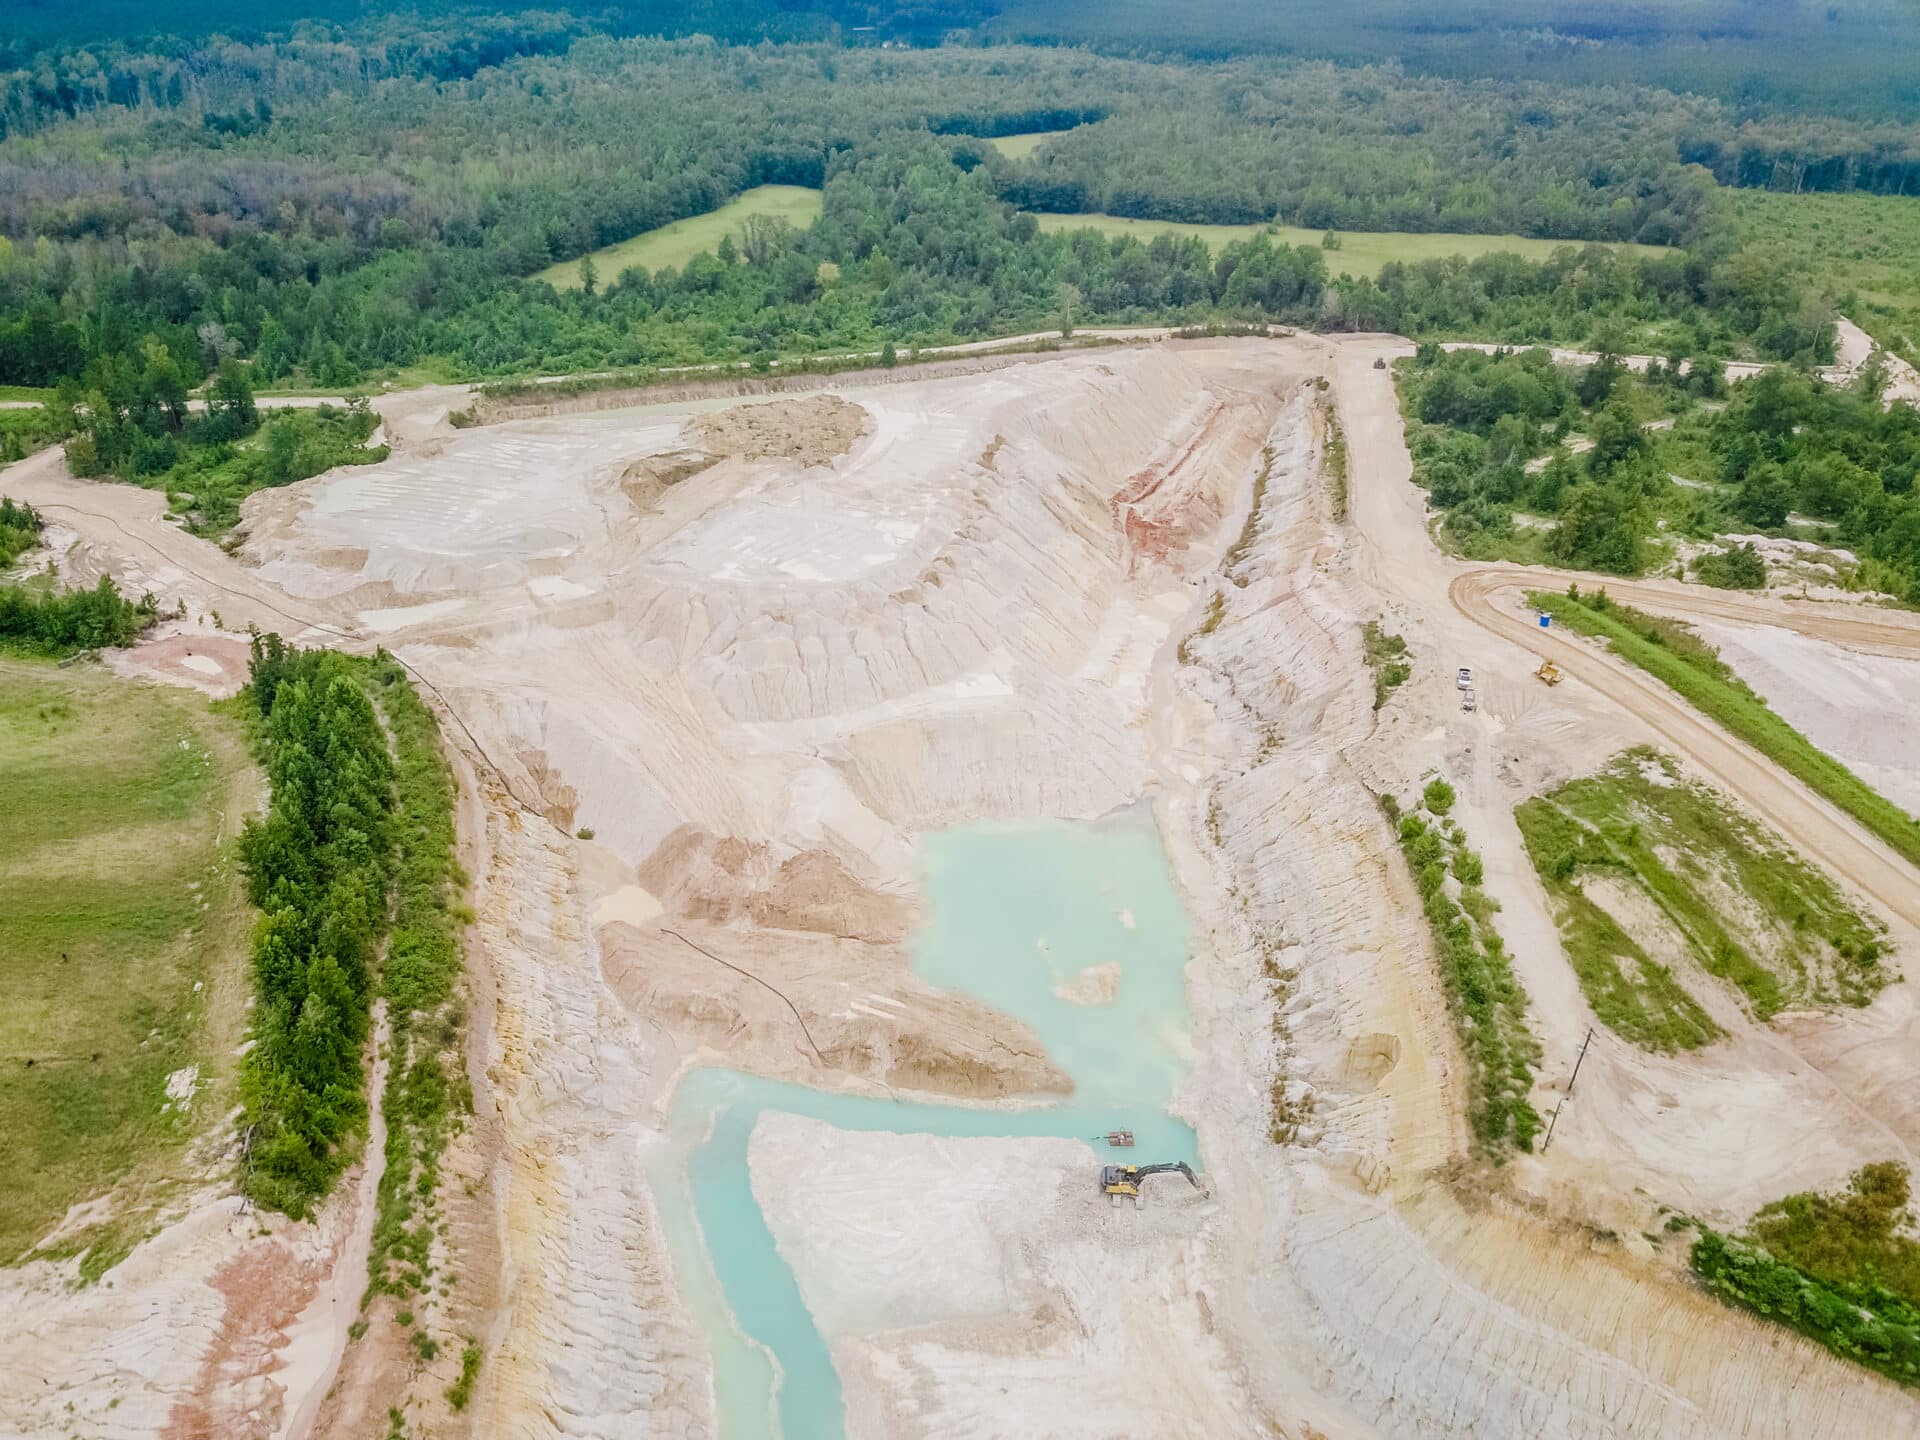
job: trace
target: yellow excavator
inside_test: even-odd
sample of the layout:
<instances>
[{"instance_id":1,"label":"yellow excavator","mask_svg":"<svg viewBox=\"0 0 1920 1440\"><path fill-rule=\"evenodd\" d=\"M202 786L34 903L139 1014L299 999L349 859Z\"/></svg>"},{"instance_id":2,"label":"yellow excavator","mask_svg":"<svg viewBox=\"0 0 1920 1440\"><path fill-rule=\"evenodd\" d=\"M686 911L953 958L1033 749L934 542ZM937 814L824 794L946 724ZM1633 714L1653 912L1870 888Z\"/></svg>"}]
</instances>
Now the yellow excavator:
<instances>
[{"instance_id":1,"label":"yellow excavator","mask_svg":"<svg viewBox=\"0 0 1920 1440\"><path fill-rule=\"evenodd\" d=\"M1562 678L1562 673L1551 659L1544 660L1535 673L1537 677L1549 686L1555 686L1559 684Z\"/></svg>"},{"instance_id":2,"label":"yellow excavator","mask_svg":"<svg viewBox=\"0 0 1920 1440\"><path fill-rule=\"evenodd\" d=\"M1107 1165L1102 1167L1101 1182L1103 1193L1109 1196L1111 1204L1118 1205L1122 1197L1131 1196L1137 1209L1141 1204L1141 1182L1153 1174L1177 1172L1183 1174L1195 1188L1204 1192L1206 1188L1203 1182L1190 1166L1183 1162L1168 1162L1141 1166L1123 1165Z\"/></svg>"}]
</instances>

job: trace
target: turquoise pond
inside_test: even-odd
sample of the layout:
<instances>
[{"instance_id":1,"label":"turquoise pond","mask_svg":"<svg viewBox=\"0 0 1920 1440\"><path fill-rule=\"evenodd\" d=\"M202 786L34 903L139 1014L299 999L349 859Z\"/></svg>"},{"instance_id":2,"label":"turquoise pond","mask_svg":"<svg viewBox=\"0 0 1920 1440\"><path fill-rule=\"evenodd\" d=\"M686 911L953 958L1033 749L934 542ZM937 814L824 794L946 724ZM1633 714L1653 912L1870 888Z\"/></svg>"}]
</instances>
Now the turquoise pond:
<instances>
[{"instance_id":1,"label":"turquoise pond","mask_svg":"<svg viewBox=\"0 0 1920 1440\"><path fill-rule=\"evenodd\" d=\"M1189 954L1188 930L1156 832L1144 818L1127 817L1095 824L1055 822L981 826L923 837L919 846L929 921L914 943L914 968L933 984L968 992L1033 1026L1055 1064L1073 1079L1076 1090L1065 1104L1002 1109L837 1094L712 1068L691 1073L673 1098L671 1143L655 1152L655 1189L680 1288L711 1343L721 1432L727 1440L833 1440L844 1433L842 1390L828 1350L751 1192L747 1141L762 1111L790 1112L846 1129L963 1137L1090 1137L1120 1127L1136 1132L1136 1149L1115 1154L1134 1161L1199 1160L1194 1133L1165 1110L1188 1065L1183 971ZM1118 965L1118 987L1110 1004L1077 1005L1053 993L1094 966Z\"/></svg>"}]
</instances>

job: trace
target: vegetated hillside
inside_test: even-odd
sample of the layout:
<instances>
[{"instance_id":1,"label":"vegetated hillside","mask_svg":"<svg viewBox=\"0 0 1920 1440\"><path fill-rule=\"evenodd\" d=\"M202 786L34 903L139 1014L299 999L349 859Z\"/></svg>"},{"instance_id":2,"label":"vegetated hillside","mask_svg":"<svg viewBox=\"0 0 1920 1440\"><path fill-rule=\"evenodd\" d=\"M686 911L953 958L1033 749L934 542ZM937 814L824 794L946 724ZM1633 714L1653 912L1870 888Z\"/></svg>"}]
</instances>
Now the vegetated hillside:
<instances>
[{"instance_id":1,"label":"vegetated hillside","mask_svg":"<svg viewBox=\"0 0 1920 1440\"><path fill-rule=\"evenodd\" d=\"M1703 1227L1689 1257L1695 1272L1720 1298L1801 1331L1843 1357L1909 1386L1920 1384L1920 1244L1913 1239L1908 1168L1895 1160L1869 1164L1851 1176L1844 1191L1793 1194L1760 1209L1741 1236L1725 1236Z\"/></svg>"},{"instance_id":2,"label":"vegetated hillside","mask_svg":"<svg viewBox=\"0 0 1920 1440\"><path fill-rule=\"evenodd\" d=\"M1623 1037L1653 1050L1690 1049L1723 1034L1698 998L1709 975L1759 1021L1788 1008L1866 1004L1892 976L1880 962L1885 936L1826 876L1795 856L1787 845L1660 754L1639 748L1619 755L1598 775L1572 781L1520 805L1514 814L1530 857L1555 905L1565 951L1598 1018Z\"/></svg>"}]
</instances>

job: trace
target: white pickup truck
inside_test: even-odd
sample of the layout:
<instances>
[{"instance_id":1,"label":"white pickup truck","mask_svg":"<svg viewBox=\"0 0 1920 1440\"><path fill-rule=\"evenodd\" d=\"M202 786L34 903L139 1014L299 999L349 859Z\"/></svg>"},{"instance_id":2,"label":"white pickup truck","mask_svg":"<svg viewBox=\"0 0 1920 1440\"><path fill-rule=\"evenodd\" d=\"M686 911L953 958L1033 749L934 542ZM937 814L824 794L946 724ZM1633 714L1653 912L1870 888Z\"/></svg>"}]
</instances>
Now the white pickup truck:
<instances>
[{"instance_id":1,"label":"white pickup truck","mask_svg":"<svg viewBox=\"0 0 1920 1440\"><path fill-rule=\"evenodd\" d=\"M1471 668L1462 666L1458 669L1457 688L1461 690L1470 690L1473 685L1473 681Z\"/></svg>"}]
</instances>

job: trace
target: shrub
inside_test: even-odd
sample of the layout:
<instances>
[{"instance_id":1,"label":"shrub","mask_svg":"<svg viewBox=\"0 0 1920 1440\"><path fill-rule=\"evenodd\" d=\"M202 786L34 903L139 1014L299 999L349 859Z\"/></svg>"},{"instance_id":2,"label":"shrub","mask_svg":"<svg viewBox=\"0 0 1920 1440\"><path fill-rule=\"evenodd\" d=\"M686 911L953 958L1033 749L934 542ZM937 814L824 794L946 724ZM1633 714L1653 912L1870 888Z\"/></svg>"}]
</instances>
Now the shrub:
<instances>
[{"instance_id":1,"label":"shrub","mask_svg":"<svg viewBox=\"0 0 1920 1440\"><path fill-rule=\"evenodd\" d=\"M1451 809L1457 797L1453 788L1445 779L1437 778L1427 784L1423 792L1423 802L1427 810L1436 816L1445 816Z\"/></svg>"},{"instance_id":2,"label":"shrub","mask_svg":"<svg viewBox=\"0 0 1920 1440\"><path fill-rule=\"evenodd\" d=\"M37 547L44 522L31 505L17 504L10 498L0 498L0 569L9 568L17 561L20 555Z\"/></svg>"},{"instance_id":3,"label":"shrub","mask_svg":"<svg viewBox=\"0 0 1920 1440\"><path fill-rule=\"evenodd\" d=\"M0 645L43 655L65 655L88 649L129 645L156 619L156 604L150 595L135 603L122 597L110 577L103 577L93 589L37 591L20 586L0 586Z\"/></svg>"},{"instance_id":4,"label":"shrub","mask_svg":"<svg viewBox=\"0 0 1920 1440\"><path fill-rule=\"evenodd\" d=\"M1410 677L1412 657L1404 637L1386 631L1378 621L1368 621L1363 628L1363 654L1374 676L1374 710L1381 709L1390 693Z\"/></svg>"},{"instance_id":5,"label":"shrub","mask_svg":"<svg viewBox=\"0 0 1920 1440\"><path fill-rule=\"evenodd\" d=\"M1718 588L1737 589L1760 589L1766 587L1767 577L1764 563L1753 545L1747 542L1727 551L1705 553L1697 557L1693 563L1694 576L1698 581Z\"/></svg>"},{"instance_id":6,"label":"shrub","mask_svg":"<svg viewBox=\"0 0 1920 1440\"><path fill-rule=\"evenodd\" d=\"M461 1370L459 1377L446 1393L451 1408L457 1412L464 1411L471 1399L472 1390L482 1359L481 1347L470 1337L463 1348Z\"/></svg>"}]
</instances>

